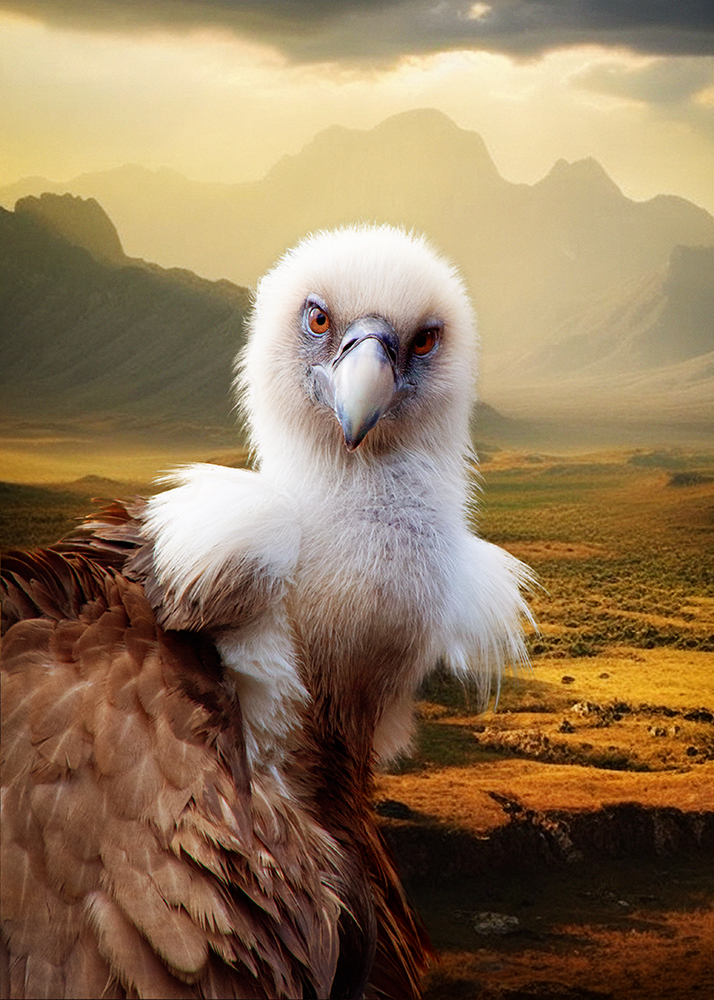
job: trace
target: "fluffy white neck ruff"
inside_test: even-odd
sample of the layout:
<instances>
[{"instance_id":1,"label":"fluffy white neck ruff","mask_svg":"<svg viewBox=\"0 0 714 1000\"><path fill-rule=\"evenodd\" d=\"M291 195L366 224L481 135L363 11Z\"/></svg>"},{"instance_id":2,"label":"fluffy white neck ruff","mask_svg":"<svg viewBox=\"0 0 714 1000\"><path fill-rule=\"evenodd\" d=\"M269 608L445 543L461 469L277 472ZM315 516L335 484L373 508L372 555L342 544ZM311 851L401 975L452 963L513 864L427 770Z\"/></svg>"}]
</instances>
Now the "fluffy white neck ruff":
<instances>
[{"instance_id":1,"label":"fluffy white neck ruff","mask_svg":"<svg viewBox=\"0 0 714 1000\"><path fill-rule=\"evenodd\" d=\"M337 634L334 668L337 672L343 645L353 649L360 633L367 636L389 630L414 631L401 644L409 650L410 664L400 663L375 735L375 750L383 755L397 754L409 741L413 692L420 681L441 657L459 677L475 681L485 694L505 662L525 660L521 622L530 615L521 595L521 585L528 580L528 570L504 551L471 535L464 524L460 484L444 482L433 468L431 474L412 458L377 468L361 462L337 481L302 476L299 499L290 488L291 475L282 474L277 485L268 475L207 465L190 466L175 474L176 487L151 499L146 516L146 532L154 539L156 576L181 599L211 603L213 589L234 573L242 588L255 588L257 610L249 619L215 631L216 644L240 698L253 766L268 767L277 763L309 697L298 670L294 636L301 605L324 608L325 628Z\"/></svg>"}]
</instances>

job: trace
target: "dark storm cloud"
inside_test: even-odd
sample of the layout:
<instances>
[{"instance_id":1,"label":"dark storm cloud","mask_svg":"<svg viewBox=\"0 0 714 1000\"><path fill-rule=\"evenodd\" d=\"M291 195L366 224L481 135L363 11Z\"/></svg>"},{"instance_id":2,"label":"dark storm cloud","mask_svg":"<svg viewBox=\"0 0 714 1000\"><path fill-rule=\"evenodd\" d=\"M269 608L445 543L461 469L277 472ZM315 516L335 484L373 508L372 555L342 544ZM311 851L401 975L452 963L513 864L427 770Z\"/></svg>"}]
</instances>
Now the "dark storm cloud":
<instances>
[{"instance_id":1,"label":"dark storm cloud","mask_svg":"<svg viewBox=\"0 0 714 1000\"><path fill-rule=\"evenodd\" d=\"M123 32L142 32L153 29L181 31L216 26L277 47L295 61L386 61L405 55L457 49L472 49L503 53L519 58L535 57L549 50L583 44L598 44L658 55L714 55L714 3L710 0L645 0L493 0L475 3L470 0L0 0L0 8L69 28Z\"/></svg>"}]
</instances>

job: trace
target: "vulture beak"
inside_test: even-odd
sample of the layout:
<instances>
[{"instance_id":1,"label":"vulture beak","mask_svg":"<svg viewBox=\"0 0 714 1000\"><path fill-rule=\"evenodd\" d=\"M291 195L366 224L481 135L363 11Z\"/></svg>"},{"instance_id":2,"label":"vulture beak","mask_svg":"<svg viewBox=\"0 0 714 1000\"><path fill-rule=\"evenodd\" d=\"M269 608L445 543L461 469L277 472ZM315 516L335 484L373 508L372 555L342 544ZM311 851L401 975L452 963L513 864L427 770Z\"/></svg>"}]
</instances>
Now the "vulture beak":
<instances>
[{"instance_id":1,"label":"vulture beak","mask_svg":"<svg viewBox=\"0 0 714 1000\"><path fill-rule=\"evenodd\" d=\"M354 451L372 428L402 393L396 368L398 355L399 341L394 329L385 319L375 316L366 316L352 322L345 332L335 359L323 371L327 385L323 382L329 402L342 428L345 444L349 451Z\"/></svg>"}]
</instances>

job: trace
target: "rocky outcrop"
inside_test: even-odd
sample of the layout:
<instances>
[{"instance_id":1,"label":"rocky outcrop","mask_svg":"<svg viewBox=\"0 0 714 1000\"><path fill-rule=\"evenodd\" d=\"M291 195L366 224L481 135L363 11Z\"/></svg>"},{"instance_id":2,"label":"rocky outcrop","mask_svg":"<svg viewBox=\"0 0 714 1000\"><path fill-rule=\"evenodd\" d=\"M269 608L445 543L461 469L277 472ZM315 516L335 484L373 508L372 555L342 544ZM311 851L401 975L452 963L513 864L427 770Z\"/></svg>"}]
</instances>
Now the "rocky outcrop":
<instances>
[{"instance_id":1,"label":"rocky outcrop","mask_svg":"<svg viewBox=\"0 0 714 1000\"><path fill-rule=\"evenodd\" d=\"M434 823L393 801L383 811L378 803L377 809L384 817L383 832L397 858L402 876L419 878L437 872L444 879L500 870L527 869L535 865L574 863L596 856L614 858L694 855L714 852L714 811L690 812L671 807L649 807L636 803L623 803L587 811L537 811L526 808L517 801L492 793L508 817L508 823L494 829L485 837Z\"/></svg>"},{"instance_id":2,"label":"rocky outcrop","mask_svg":"<svg viewBox=\"0 0 714 1000\"><path fill-rule=\"evenodd\" d=\"M87 250L97 261L115 264L128 263L116 228L104 210L94 198L85 199L71 194L42 193L39 197L28 196L17 201L15 209L17 214L30 216L40 223L51 233Z\"/></svg>"}]
</instances>

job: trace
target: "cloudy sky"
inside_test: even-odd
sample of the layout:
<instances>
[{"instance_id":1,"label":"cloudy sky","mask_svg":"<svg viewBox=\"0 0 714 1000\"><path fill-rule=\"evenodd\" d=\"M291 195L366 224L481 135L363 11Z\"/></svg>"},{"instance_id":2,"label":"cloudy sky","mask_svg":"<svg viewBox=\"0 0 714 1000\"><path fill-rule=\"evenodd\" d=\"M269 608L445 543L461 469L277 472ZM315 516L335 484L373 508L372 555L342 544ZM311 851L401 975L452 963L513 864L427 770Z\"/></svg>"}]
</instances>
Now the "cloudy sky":
<instances>
[{"instance_id":1,"label":"cloudy sky","mask_svg":"<svg viewBox=\"0 0 714 1000\"><path fill-rule=\"evenodd\" d=\"M238 181L260 178L279 156L296 152L318 131L334 123L368 129L391 114L416 107L438 107L463 127L481 132L501 173L511 181L536 182L560 156L569 160L595 155L628 196L640 199L662 192L680 194L714 213L714 2L707 0L343 0L0 0L0 186L33 174L64 181L77 174L133 162L153 168L167 166L197 180Z\"/></svg>"}]
</instances>

